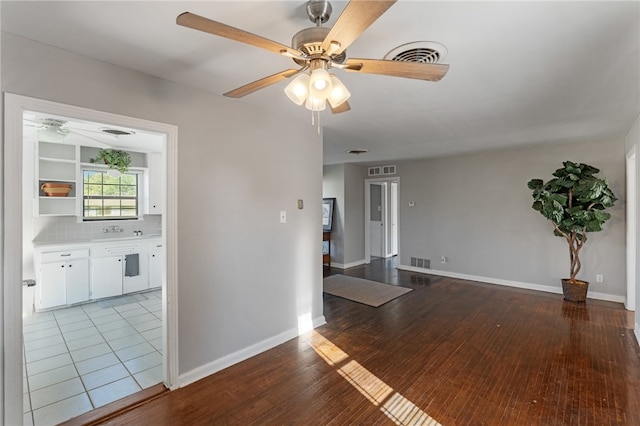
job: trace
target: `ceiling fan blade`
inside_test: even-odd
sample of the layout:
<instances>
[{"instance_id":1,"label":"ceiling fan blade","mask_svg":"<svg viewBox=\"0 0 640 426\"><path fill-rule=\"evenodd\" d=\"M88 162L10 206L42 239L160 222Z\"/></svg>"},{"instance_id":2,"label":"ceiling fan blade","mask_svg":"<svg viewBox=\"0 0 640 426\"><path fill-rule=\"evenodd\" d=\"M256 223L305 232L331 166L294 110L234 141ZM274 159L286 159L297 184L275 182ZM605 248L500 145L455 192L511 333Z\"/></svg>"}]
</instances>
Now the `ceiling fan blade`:
<instances>
[{"instance_id":1,"label":"ceiling fan blade","mask_svg":"<svg viewBox=\"0 0 640 426\"><path fill-rule=\"evenodd\" d=\"M224 94L224 96L234 98L240 98L247 95L252 93L258 90L281 81L292 76L297 74L300 70L292 69L286 70L261 79L248 84L233 90Z\"/></svg>"},{"instance_id":2,"label":"ceiling fan blade","mask_svg":"<svg viewBox=\"0 0 640 426\"><path fill-rule=\"evenodd\" d=\"M299 56L304 55L300 51L279 43L245 31L195 14L189 12L185 12L177 16L176 23L179 25L220 36L229 39L241 42L273 52L281 55L283 51Z\"/></svg>"},{"instance_id":3,"label":"ceiling fan blade","mask_svg":"<svg viewBox=\"0 0 640 426\"><path fill-rule=\"evenodd\" d=\"M410 62L351 58L346 61L344 69L348 71L392 76L433 81L438 81L445 76L450 66L446 64L437 64Z\"/></svg>"},{"instance_id":4,"label":"ceiling fan blade","mask_svg":"<svg viewBox=\"0 0 640 426\"><path fill-rule=\"evenodd\" d=\"M332 55L341 53L363 32L395 3L397 0L377 0L373 1L359 0L352 0L347 5L342 13L323 41L322 49ZM340 46L333 47L331 42L337 42Z\"/></svg>"},{"instance_id":5,"label":"ceiling fan blade","mask_svg":"<svg viewBox=\"0 0 640 426\"><path fill-rule=\"evenodd\" d=\"M88 140L83 143L86 144L86 145L105 149L112 148L114 147L104 142L92 137L79 133L75 131L70 131L66 134L72 134L77 135Z\"/></svg>"},{"instance_id":6,"label":"ceiling fan blade","mask_svg":"<svg viewBox=\"0 0 640 426\"><path fill-rule=\"evenodd\" d=\"M336 114L345 112L351 110L351 108L348 102L346 101L334 108L329 104L332 113Z\"/></svg>"}]
</instances>

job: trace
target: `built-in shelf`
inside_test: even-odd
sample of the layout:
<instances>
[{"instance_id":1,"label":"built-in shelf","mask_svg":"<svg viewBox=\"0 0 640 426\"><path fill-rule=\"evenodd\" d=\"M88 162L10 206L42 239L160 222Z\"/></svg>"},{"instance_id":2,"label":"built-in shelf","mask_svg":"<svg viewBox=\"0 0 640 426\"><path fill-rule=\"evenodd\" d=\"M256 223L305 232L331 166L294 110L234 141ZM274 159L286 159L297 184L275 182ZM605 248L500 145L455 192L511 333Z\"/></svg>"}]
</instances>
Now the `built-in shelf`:
<instances>
[{"instance_id":1,"label":"built-in shelf","mask_svg":"<svg viewBox=\"0 0 640 426\"><path fill-rule=\"evenodd\" d=\"M41 216L71 216L76 214L77 183L79 168L77 146L61 143L44 142L40 141L37 145L36 185L35 192L37 202L35 214ZM67 183L71 185L71 191L67 197L46 196L41 186L46 182Z\"/></svg>"}]
</instances>

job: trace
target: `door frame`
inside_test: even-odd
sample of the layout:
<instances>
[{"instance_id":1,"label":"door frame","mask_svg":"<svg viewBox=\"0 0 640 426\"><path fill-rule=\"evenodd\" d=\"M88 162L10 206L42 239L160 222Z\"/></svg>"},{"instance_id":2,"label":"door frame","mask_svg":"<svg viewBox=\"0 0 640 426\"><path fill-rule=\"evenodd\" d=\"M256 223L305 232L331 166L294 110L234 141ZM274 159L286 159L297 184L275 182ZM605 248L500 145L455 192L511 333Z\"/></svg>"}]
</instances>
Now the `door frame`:
<instances>
[{"instance_id":1,"label":"door frame","mask_svg":"<svg viewBox=\"0 0 640 426\"><path fill-rule=\"evenodd\" d=\"M2 246L3 278L2 333L3 351L1 379L3 384L0 399L2 403L2 418L5 424L21 424L23 420L22 337L22 273L22 163L23 111L33 111L47 113L154 132L165 135L165 182L177 182L177 152L178 126L130 117L13 94L4 93L4 158L2 158L4 170L3 197L3 225ZM178 353L177 224L177 185L164 185L165 207L162 219L163 243L166 248L165 267L165 279L162 296L163 348L163 370L164 384L170 389L178 388Z\"/></svg>"},{"instance_id":2,"label":"door frame","mask_svg":"<svg viewBox=\"0 0 640 426\"><path fill-rule=\"evenodd\" d=\"M388 194L390 186L388 184L393 182L397 183L397 198L398 212L396 224L398 231L398 239L397 244L399 257L400 253L400 245L399 241L400 237L400 219L399 215L400 205L399 201L400 193L400 177L390 177L388 178L377 178L365 179L364 184L364 261L367 265L371 262L370 237L370 217L371 212L370 199L370 185L375 184L386 183L387 188L382 198L386 204L383 210L383 223L384 253L385 257L389 257L389 249L390 228L388 223L389 211L391 203Z\"/></svg>"},{"instance_id":3,"label":"door frame","mask_svg":"<svg viewBox=\"0 0 640 426\"><path fill-rule=\"evenodd\" d=\"M626 309L632 311L636 311L637 263L637 204L638 200L637 187L637 163L636 146L633 146L626 155L626 220L627 224L626 229L626 256L627 268L626 273L627 285L627 289L625 305Z\"/></svg>"}]
</instances>

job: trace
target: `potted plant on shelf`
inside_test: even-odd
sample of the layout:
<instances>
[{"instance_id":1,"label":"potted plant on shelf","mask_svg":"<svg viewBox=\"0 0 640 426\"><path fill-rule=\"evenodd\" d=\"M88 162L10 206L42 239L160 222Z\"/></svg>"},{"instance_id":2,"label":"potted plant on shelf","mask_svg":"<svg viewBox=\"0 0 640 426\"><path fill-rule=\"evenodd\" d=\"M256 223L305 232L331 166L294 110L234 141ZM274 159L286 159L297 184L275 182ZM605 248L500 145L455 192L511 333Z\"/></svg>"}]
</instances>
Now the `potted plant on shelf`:
<instances>
[{"instance_id":1,"label":"potted plant on shelf","mask_svg":"<svg viewBox=\"0 0 640 426\"><path fill-rule=\"evenodd\" d=\"M109 169L116 170L121 173L126 173L131 163L131 159L130 154L126 152L121 150L113 149L100 149L96 158L91 159L91 162L97 162L101 161L105 163L109 168Z\"/></svg>"},{"instance_id":2,"label":"potted plant on shelf","mask_svg":"<svg viewBox=\"0 0 640 426\"><path fill-rule=\"evenodd\" d=\"M594 167L581 163L574 163L570 161L565 161L562 168L557 169L553 174L554 178L545 183L540 179L533 179L528 182L528 186L533 192L533 203L532 208L540 213L547 219L551 221L554 227L554 235L565 238L569 246L570 264L570 277L562 280L563 295L566 300L578 302L585 302L589 283L576 278L582 266L579 258L580 252L587 240L587 233L601 231L603 224L612 216L604 210L613 206L617 199L609 187L606 180L593 176L601 171Z\"/></svg>"}]
</instances>

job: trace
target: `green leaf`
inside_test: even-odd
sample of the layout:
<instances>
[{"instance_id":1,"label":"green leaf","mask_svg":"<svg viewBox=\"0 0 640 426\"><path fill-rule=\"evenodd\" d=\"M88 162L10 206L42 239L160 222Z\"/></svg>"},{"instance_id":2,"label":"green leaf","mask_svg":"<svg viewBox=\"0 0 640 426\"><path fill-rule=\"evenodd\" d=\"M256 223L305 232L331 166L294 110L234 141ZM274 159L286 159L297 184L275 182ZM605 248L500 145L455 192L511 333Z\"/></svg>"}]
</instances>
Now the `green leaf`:
<instances>
[{"instance_id":1,"label":"green leaf","mask_svg":"<svg viewBox=\"0 0 640 426\"><path fill-rule=\"evenodd\" d=\"M532 190L537 190L543 187L543 180L539 179L531 179L527 184L528 188Z\"/></svg>"}]
</instances>

